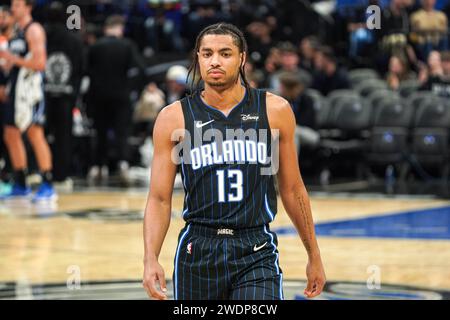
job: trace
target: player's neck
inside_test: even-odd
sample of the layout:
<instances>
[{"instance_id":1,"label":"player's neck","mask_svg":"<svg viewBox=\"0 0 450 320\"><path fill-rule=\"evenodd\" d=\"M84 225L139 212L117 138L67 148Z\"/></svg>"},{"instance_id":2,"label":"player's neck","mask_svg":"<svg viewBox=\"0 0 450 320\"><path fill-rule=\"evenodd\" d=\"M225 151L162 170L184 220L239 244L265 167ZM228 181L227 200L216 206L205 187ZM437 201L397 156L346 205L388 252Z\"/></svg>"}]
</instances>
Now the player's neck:
<instances>
[{"instance_id":1,"label":"player's neck","mask_svg":"<svg viewBox=\"0 0 450 320\"><path fill-rule=\"evenodd\" d=\"M25 16L18 20L17 22L20 28L21 29L23 30L32 20L32 16L30 15L25 15Z\"/></svg>"},{"instance_id":2,"label":"player's neck","mask_svg":"<svg viewBox=\"0 0 450 320\"><path fill-rule=\"evenodd\" d=\"M217 90L216 88L209 86L205 83L205 90L201 92L201 96L205 103L216 108L220 110L225 110L229 109L233 107L243 99L245 95L245 87L240 84L237 84L229 88L222 90Z\"/></svg>"}]
</instances>

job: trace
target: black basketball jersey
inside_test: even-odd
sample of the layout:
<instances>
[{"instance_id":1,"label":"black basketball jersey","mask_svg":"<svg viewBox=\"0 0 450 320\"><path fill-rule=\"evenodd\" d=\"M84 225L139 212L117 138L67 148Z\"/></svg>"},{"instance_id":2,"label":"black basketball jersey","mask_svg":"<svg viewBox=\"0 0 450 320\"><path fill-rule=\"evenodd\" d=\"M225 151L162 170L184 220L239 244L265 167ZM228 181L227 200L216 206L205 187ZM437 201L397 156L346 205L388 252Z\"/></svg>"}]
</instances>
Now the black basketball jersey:
<instances>
[{"instance_id":1,"label":"black basketball jersey","mask_svg":"<svg viewBox=\"0 0 450 320\"><path fill-rule=\"evenodd\" d=\"M9 50L14 54L19 56L23 58L27 56L29 52L29 48L26 39L26 33L28 29L35 21L31 21L30 23L26 25L24 29L16 28L14 32L14 36L9 40ZM21 67L14 66L10 72L10 77L17 77L18 72Z\"/></svg>"},{"instance_id":2,"label":"black basketball jersey","mask_svg":"<svg viewBox=\"0 0 450 320\"><path fill-rule=\"evenodd\" d=\"M185 124L185 136L181 153L181 171L185 195L183 217L187 223L194 223L217 227L227 227L233 229L247 228L261 226L273 221L276 213L277 201L271 164L272 141L266 108L266 92L258 89L247 91L242 101L233 108L227 116L217 109L205 103L198 92L181 100Z\"/></svg>"},{"instance_id":3,"label":"black basketball jersey","mask_svg":"<svg viewBox=\"0 0 450 320\"><path fill-rule=\"evenodd\" d=\"M30 53L29 47L26 38L26 34L29 28L35 21L30 21L25 27L24 29L16 28L14 35L9 41L9 50L14 54L19 56L23 58L27 57ZM9 89L9 93L12 105L16 104L15 103L16 91L16 87L20 71L24 67L14 66L10 71L8 77ZM38 72L41 78L41 82L43 82L44 76L44 72ZM44 91L43 85L42 88L37 89Z\"/></svg>"}]
</instances>

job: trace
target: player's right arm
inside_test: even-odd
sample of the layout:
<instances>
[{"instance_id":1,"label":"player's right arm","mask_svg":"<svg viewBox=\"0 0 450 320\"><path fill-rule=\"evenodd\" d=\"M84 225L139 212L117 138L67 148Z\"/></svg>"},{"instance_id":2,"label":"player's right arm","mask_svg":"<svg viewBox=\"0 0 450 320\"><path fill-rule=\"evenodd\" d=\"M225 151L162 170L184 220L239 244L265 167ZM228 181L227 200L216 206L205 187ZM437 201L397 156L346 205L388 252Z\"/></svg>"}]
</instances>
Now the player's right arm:
<instances>
[{"instance_id":1,"label":"player's right arm","mask_svg":"<svg viewBox=\"0 0 450 320\"><path fill-rule=\"evenodd\" d=\"M170 221L173 186L176 173L176 165L172 160L171 154L176 142L172 140L172 134L176 129L185 127L181 109L181 105L178 101L162 109L156 120L153 133L154 153L151 170L150 187L145 211L143 231L144 235L144 269L143 284L149 296L156 299L166 299L165 291L166 285L164 271L158 260L162 245L168 229ZM162 291L158 290L156 285L157 281Z\"/></svg>"}]
</instances>

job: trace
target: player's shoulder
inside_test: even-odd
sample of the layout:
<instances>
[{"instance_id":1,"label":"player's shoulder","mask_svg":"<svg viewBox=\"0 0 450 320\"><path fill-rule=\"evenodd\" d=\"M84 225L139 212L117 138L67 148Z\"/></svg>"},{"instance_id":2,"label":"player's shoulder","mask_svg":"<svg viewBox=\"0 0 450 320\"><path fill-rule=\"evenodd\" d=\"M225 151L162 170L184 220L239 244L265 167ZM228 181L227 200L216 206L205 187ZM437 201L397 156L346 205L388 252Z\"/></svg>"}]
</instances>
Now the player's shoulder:
<instances>
[{"instance_id":1,"label":"player's shoulder","mask_svg":"<svg viewBox=\"0 0 450 320\"><path fill-rule=\"evenodd\" d=\"M28 35L32 34L34 35L39 33L40 34L44 34L45 36L45 30L44 28L39 22L33 21L26 30L26 34Z\"/></svg>"},{"instance_id":2,"label":"player's shoulder","mask_svg":"<svg viewBox=\"0 0 450 320\"><path fill-rule=\"evenodd\" d=\"M292 123L294 118L292 109L289 102L285 98L270 92L266 92L266 105L267 113L269 124L272 129L280 129L285 128L287 123Z\"/></svg>"},{"instance_id":3,"label":"player's shoulder","mask_svg":"<svg viewBox=\"0 0 450 320\"><path fill-rule=\"evenodd\" d=\"M166 120L170 120L174 121L181 116L182 116L182 108L180 100L178 100L164 107L163 107L159 113L158 117L163 119Z\"/></svg>"},{"instance_id":4,"label":"player's shoulder","mask_svg":"<svg viewBox=\"0 0 450 320\"><path fill-rule=\"evenodd\" d=\"M166 131L171 131L185 127L184 126L184 119L182 109L181 102L178 100L162 108L157 117L156 122L158 127Z\"/></svg>"},{"instance_id":5,"label":"player's shoulder","mask_svg":"<svg viewBox=\"0 0 450 320\"><path fill-rule=\"evenodd\" d=\"M288 113L292 110L289 102L284 98L268 91L266 93L266 107L268 111L269 112L279 114L283 114Z\"/></svg>"},{"instance_id":6,"label":"player's shoulder","mask_svg":"<svg viewBox=\"0 0 450 320\"><path fill-rule=\"evenodd\" d=\"M27 42L32 42L37 41L41 42L41 43L46 41L46 34L45 30L41 24L33 21L26 29L24 35Z\"/></svg>"}]
</instances>

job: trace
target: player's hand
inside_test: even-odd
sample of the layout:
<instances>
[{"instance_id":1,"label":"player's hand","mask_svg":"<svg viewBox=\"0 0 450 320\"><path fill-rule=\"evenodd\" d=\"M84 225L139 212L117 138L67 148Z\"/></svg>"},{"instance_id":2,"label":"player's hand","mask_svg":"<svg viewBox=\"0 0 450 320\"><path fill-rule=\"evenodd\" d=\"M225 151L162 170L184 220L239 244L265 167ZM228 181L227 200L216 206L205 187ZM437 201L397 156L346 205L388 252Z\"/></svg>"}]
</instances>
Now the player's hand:
<instances>
[{"instance_id":1,"label":"player's hand","mask_svg":"<svg viewBox=\"0 0 450 320\"><path fill-rule=\"evenodd\" d=\"M147 262L144 263L144 268L143 285L146 291L150 298L153 298L159 300L166 300L168 296L164 293L167 291L165 278L164 271L161 265L155 260ZM159 285L160 289L157 288L157 282Z\"/></svg>"},{"instance_id":2,"label":"player's hand","mask_svg":"<svg viewBox=\"0 0 450 320\"><path fill-rule=\"evenodd\" d=\"M14 54L7 50L0 50L0 58L8 63L13 63L15 59L16 58Z\"/></svg>"},{"instance_id":3,"label":"player's hand","mask_svg":"<svg viewBox=\"0 0 450 320\"><path fill-rule=\"evenodd\" d=\"M307 286L304 293L307 298L312 298L318 296L322 291L326 282L326 278L322 262L320 257L312 259L311 258L308 262L306 270L307 280Z\"/></svg>"}]
</instances>

